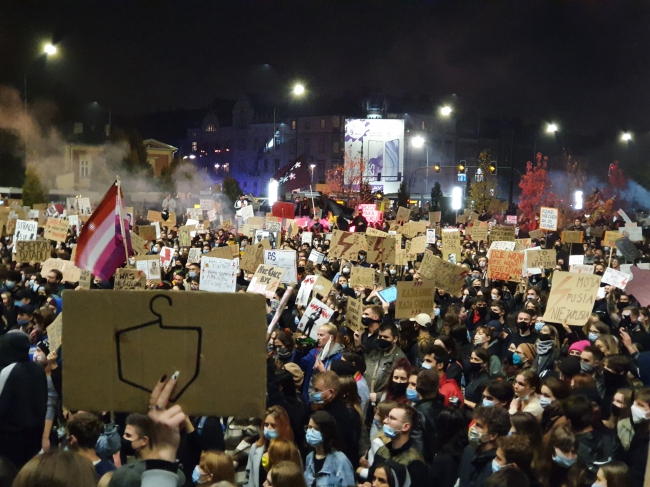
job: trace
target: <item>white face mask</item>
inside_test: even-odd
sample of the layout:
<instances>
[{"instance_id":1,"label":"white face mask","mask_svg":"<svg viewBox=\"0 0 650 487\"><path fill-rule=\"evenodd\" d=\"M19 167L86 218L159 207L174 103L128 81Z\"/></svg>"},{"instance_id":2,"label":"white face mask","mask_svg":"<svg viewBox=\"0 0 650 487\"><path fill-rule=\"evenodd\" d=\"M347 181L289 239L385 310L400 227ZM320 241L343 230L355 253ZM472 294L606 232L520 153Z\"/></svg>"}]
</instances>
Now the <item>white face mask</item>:
<instances>
[{"instance_id":1,"label":"white face mask","mask_svg":"<svg viewBox=\"0 0 650 487\"><path fill-rule=\"evenodd\" d=\"M631 411L632 419L635 424L641 423L648 420L647 413L648 412L642 409L642 408L635 404L634 403L631 407Z\"/></svg>"}]
</instances>

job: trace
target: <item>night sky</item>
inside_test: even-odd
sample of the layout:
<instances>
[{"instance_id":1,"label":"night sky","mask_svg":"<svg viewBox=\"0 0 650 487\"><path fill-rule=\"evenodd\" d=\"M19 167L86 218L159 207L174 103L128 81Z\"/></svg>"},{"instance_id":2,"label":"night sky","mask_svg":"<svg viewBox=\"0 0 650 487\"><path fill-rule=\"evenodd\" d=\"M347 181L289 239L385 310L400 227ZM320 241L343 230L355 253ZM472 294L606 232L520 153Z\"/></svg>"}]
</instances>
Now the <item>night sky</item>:
<instances>
[{"instance_id":1,"label":"night sky","mask_svg":"<svg viewBox=\"0 0 650 487\"><path fill-rule=\"evenodd\" d=\"M469 108L530 121L554 119L574 132L593 132L601 130L648 130L650 55L649 3L620 1L604 2L462 2L340 2L164 1L4 1L0 2L0 83L22 88L24 71L28 72L28 93L59 99L73 98L82 103L97 101L117 112L133 114L173 108L198 109L216 98L234 98L246 91L281 96L295 79L304 81L312 94L339 95L344 92L369 92L426 94L438 102L456 93ZM39 53L43 41L53 39L61 54L45 63Z\"/></svg>"}]
</instances>

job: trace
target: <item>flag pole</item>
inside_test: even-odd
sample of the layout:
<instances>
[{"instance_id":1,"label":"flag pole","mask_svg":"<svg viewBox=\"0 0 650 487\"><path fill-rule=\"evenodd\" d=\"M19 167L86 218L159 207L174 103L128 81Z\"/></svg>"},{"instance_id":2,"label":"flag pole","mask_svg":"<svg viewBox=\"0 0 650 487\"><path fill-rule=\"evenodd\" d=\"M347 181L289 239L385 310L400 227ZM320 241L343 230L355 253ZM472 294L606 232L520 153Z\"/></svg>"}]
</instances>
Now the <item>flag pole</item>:
<instances>
[{"instance_id":1,"label":"flag pole","mask_svg":"<svg viewBox=\"0 0 650 487\"><path fill-rule=\"evenodd\" d=\"M117 201L119 221L121 234L122 236L125 253L125 263L129 266L129 255L126 234L124 226L124 220L122 212L122 203L121 186L121 182L119 176L116 176L117 194Z\"/></svg>"}]
</instances>

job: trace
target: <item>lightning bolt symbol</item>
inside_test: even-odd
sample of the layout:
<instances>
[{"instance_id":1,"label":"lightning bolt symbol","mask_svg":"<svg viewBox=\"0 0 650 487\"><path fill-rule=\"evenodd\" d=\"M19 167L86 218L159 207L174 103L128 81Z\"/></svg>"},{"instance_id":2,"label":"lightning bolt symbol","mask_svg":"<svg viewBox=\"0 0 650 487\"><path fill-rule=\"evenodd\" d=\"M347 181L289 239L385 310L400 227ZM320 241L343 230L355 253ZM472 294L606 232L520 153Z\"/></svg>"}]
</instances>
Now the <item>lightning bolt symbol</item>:
<instances>
[{"instance_id":1,"label":"lightning bolt symbol","mask_svg":"<svg viewBox=\"0 0 650 487\"><path fill-rule=\"evenodd\" d=\"M553 306L561 299L566 297L571 291L571 288L564 288L565 285L571 280L571 276L568 276L563 280L558 288L554 288L554 292L553 295L558 297L557 298L557 299Z\"/></svg>"}]
</instances>

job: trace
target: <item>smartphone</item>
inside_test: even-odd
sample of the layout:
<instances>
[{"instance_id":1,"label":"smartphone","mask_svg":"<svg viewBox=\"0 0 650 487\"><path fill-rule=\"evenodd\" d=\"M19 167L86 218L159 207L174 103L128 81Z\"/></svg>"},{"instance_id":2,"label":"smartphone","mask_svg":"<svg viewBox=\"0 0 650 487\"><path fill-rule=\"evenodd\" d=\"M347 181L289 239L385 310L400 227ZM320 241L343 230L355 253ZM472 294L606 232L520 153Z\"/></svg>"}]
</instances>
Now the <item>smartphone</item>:
<instances>
[{"instance_id":1,"label":"smartphone","mask_svg":"<svg viewBox=\"0 0 650 487\"><path fill-rule=\"evenodd\" d=\"M391 286L387 288L377 292L377 295L382 302L388 304L397 300L397 290L396 286Z\"/></svg>"}]
</instances>

